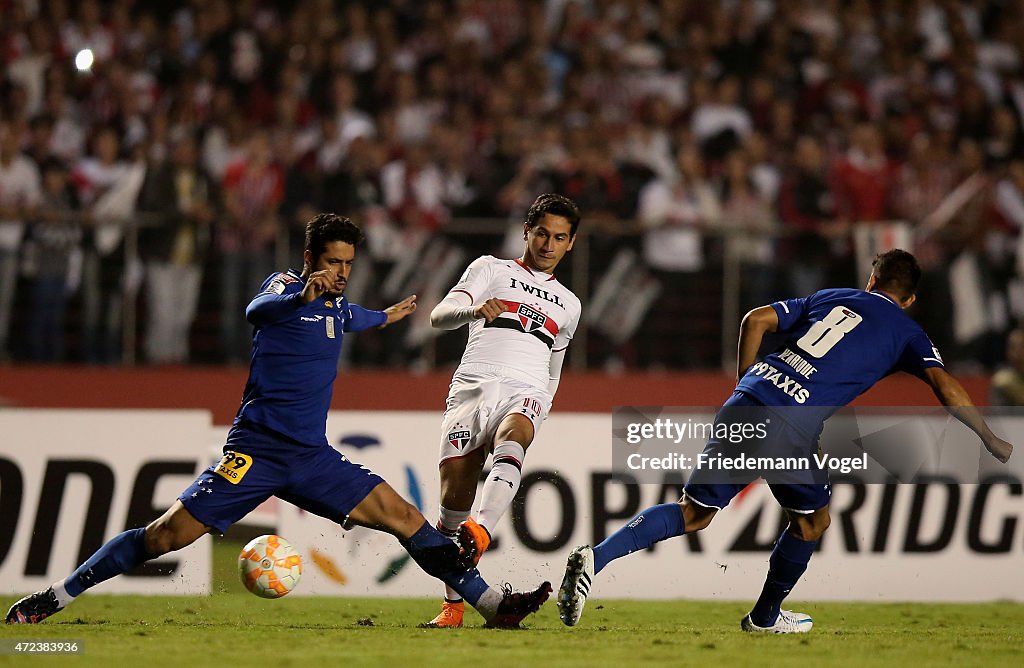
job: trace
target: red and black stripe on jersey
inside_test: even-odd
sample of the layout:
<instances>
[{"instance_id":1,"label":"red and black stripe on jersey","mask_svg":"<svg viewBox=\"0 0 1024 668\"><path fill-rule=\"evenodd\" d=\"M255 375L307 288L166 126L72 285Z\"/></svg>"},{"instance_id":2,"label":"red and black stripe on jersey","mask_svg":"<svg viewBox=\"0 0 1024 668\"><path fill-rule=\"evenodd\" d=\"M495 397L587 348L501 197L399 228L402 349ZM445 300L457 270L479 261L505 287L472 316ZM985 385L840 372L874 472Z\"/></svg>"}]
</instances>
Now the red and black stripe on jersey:
<instances>
[{"instance_id":1,"label":"red and black stripe on jersey","mask_svg":"<svg viewBox=\"0 0 1024 668\"><path fill-rule=\"evenodd\" d=\"M556 322L538 309L526 304L509 300L501 300L508 310L490 322L485 323L483 327L494 327L511 329L535 336L545 344L548 348L552 348L559 329Z\"/></svg>"}]
</instances>

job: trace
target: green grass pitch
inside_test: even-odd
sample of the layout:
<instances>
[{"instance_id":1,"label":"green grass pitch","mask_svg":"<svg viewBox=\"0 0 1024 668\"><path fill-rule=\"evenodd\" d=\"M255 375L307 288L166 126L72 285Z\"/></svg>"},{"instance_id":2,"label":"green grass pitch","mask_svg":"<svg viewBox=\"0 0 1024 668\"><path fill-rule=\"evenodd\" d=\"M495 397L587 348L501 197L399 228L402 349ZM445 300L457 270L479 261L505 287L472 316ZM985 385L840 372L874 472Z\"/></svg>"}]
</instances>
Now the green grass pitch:
<instances>
[{"instance_id":1,"label":"green grass pitch","mask_svg":"<svg viewBox=\"0 0 1024 668\"><path fill-rule=\"evenodd\" d=\"M277 601L261 600L242 590L234 571L239 542L223 538L215 546L214 596L202 598L85 595L71 608L39 626L0 626L0 640L79 640L85 649L81 656L0 656L0 665L53 666L172 666L183 668L212 665L237 667L319 666L495 666L727 666L827 665L834 666L1019 666L1024 655L1024 604L1005 603L969 605L927 604L799 603L791 606L814 616L816 628L806 636L751 636L740 631L737 624L750 602L729 602L592 600L579 627L570 630L561 626L552 600L519 631L484 630L476 613L467 613L468 628L457 630L423 630L416 625L436 614L437 600L418 599L287 598Z\"/></svg>"}]
</instances>

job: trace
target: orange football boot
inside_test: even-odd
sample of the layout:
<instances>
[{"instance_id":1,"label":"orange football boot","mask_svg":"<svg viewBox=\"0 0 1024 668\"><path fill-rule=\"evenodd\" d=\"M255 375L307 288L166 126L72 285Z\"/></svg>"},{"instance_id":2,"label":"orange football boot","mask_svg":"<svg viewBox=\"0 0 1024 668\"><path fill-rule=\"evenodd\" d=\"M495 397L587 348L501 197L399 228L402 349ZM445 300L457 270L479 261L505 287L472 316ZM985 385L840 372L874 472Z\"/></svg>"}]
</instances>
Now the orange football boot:
<instances>
[{"instance_id":1,"label":"orange football boot","mask_svg":"<svg viewBox=\"0 0 1024 668\"><path fill-rule=\"evenodd\" d=\"M433 619L429 622L422 624L420 628L459 628L463 626L464 605L464 601L460 600L456 602L452 602L445 599L442 605L441 612Z\"/></svg>"},{"instance_id":2,"label":"orange football boot","mask_svg":"<svg viewBox=\"0 0 1024 668\"><path fill-rule=\"evenodd\" d=\"M469 518L460 524L457 530L456 541L460 548L460 557L464 566L468 568L476 567L480 559L491 543L491 537L487 529L471 518Z\"/></svg>"}]
</instances>

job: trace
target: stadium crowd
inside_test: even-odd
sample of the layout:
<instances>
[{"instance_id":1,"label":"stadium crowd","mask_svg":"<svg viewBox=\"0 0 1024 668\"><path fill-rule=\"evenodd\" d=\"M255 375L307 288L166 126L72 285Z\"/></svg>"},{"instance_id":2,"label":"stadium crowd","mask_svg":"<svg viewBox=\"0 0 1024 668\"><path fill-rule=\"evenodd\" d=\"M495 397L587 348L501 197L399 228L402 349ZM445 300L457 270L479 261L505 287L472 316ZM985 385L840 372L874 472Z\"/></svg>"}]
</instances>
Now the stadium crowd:
<instances>
[{"instance_id":1,"label":"stadium crowd","mask_svg":"<svg viewBox=\"0 0 1024 668\"><path fill-rule=\"evenodd\" d=\"M515 0L266 1L0 0L0 359L107 363L120 361L125 303L139 303L143 361L242 361L249 346L243 307L264 276L296 259L303 222L320 209L347 214L368 229L373 280L386 285L412 254L431 265L428 241L440 238L474 252L500 252L501 234L481 238L459 221L518 220L538 192L557 191L578 201L589 240L589 289L600 295L600 281L625 248L636 252L628 274L642 276L647 308L635 313L632 338L595 326L585 354L592 365L612 356L641 368L688 368L719 365L723 266L739 268L741 308L829 286L856 285L858 256L892 244L909 246L924 265L928 307L915 313L943 352L962 367L991 368L1001 362L1006 335L1024 315L1024 137L1024 7L1012 0ZM357 361L404 364L371 339Z\"/></svg>"}]
</instances>

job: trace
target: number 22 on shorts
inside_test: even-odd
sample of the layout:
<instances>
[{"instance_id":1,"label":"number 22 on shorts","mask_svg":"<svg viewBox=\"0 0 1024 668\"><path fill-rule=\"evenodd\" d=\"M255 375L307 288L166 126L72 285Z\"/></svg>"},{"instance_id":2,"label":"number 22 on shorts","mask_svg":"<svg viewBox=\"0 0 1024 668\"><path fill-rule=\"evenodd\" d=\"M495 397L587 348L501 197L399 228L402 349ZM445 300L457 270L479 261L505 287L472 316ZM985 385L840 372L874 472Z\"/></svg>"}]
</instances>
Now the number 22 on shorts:
<instances>
[{"instance_id":1,"label":"number 22 on shorts","mask_svg":"<svg viewBox=\"0 0 1024 668\"><path fill-rule=\"evenodd\" d=\"M220 475L233 484L237 484L241 481L252 465L252 458L245 454L237 451L226 451L223 457L217 466L214 472Z\"/></svg>"}]
</instances>

